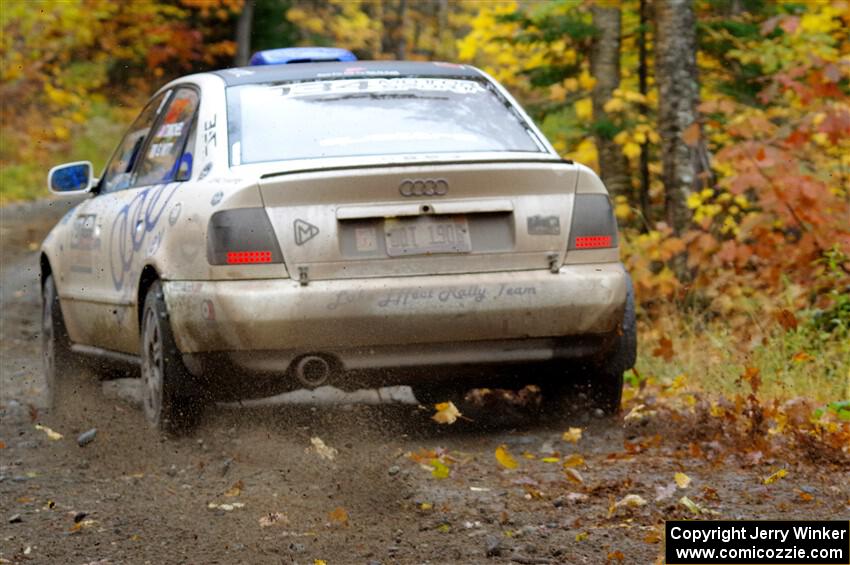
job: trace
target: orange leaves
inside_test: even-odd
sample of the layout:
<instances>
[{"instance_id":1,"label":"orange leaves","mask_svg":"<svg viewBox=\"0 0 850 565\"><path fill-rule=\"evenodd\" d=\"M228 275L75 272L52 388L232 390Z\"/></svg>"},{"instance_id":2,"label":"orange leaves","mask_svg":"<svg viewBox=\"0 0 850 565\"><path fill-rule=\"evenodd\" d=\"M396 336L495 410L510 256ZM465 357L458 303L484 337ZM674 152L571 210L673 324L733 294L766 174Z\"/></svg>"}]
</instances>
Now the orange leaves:
<instances>
[{"instance_id":1,"label":"orange leaves","mask_svg":"<svg viewBox=\"0 0 850 565\"><path fill-rule=\"evenodd\" d=\"M660 338L658 346L652 351L653 356L662 358L668 362L672 360L675 354L672 341L668 337L664 336Z\"/></svg>"},{"instance_id":2,"label":"orange leaves","mask_svg":"<svg viewBox=\"0 0 850 565\"><path fill-rule=\"evenodd\" d=\"M701 138L701 131L699 122L694 122L689 126L688 126L682 134L682 138L685 143L690 146L696 146L699 142Z\"/></svg>"},{"instance_id":3,"label":"orange leaves","mask_svg":"<svg viewBox=\"0 0 850 565\"><path fill-rule=\"evenodd\" d=\"M434 406L436 413L431 417L434 421L440 424L453 424L462 415L453 403L450 401L448 402L439 403Z\"/></svg>"},{"instance_id":4,"label":"orange leaves","mask_svg":"<svg viewBox=\"0 0 850 565\"><path fill-rule=\"evenodd\" d=\"M753 394L757 393L761 385L760 369L752 367L747 367L743 373L740 378L742 382L747 382L752 390Z\"/></svg>"},{"instance_id":5,"label":"orange leaves","mask_svg":"<svg viewBox=\"0 0 850 565\"><path fill-rule=\"evenodd\" d=\"M338 507L328 513L329 523L334 526L345 527L349 527L349 515L346 509L342 507Z\"/></svg>"},{"instance_id":6,"label":"orange leaves","mask_svg":"<svg viewBox=\"0 0 850 565\"><path fill-rule=\"evenodd\" d=\"M786 309L782 309L774 315L775 319L782 327L785 331L789 331L796 330L798 326L798 321L796 317L793 313Z\"/></svg>"}]
</instances>

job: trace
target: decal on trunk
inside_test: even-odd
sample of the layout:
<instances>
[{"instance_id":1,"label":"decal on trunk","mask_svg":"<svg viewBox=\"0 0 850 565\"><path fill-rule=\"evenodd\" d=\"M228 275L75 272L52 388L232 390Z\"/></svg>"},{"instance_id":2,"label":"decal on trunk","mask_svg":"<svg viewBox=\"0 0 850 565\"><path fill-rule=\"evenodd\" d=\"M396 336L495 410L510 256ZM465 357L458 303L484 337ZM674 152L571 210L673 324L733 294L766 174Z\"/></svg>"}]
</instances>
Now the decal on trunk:
<instances>
[{"instance_id":1,"label":"decal on trunk","mask_svg":"<svg viewBox=\"0 0 850 565\"><path fill-rule=\"evenodd\" d=\"M535 215L527 218L527 230L529 235L552 235L556 236L560 235L560 221L559 217L554 215L550 216Z\"/></svg>"},{"instance_id":2,"label":"decal on trunk","mask_svg":"<svg viewBox=\"0 0 850 565\"><path fill-rule=\"evenodd\" d=\"M312 239L319 233L319 228L316 226L300 219L296 219L294 222L294 233L296 245L300 246Z\"/></svg>"}]
</instances>

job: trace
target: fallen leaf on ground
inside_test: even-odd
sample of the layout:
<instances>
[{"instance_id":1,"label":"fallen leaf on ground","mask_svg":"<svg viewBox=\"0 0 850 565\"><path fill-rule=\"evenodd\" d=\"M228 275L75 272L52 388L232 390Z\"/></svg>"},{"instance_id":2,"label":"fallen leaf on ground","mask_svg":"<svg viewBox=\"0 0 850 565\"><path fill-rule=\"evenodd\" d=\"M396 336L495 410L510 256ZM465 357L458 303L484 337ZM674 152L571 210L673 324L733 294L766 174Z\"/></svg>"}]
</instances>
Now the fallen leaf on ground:
<instances>
[{"instance_id":1,"label":"fallen leaf on ground","mask_svg":"<svg viewBox=\"0 0 850 565\"><path fill-rule=\"evenodd\" d=\"M627 422L635 420L642 420L654 416L656 413L656 411L644 411L645 405L643 404L639 404L634 406L624 418L624 421Z\"/></svg>"},{"instance_id":2,"label":"fallen leaf on ground","mask_svg":"<svg viewBox=\"0 0 850 565\"><path fill-rule=\"evenodd\" d=\"M788 472L784 469L781 469L767 477L763 478L763 484L769 485L786 476Z\"/></svg>"},{"instance_id":3,"label":"fallen leaf on ground","mask_svg":"<svg viewBox=\"0 0 850 565\"><path fill-rule=\"evenodd\" d=\"M640 496L635 494L629 494L615 504L615 508L630 507L638 507L643 506L647 504L646 500Z\"/></svg>"},{"instance_id":4,"label":"fallen leaf on ground","mask_svg":"<svg viewBox=\"0 0 850 565\"><path fill-rule=\"evenodd\" d=\"M677 485L680 489L684 489L688 487L691 483L691 478L683 472L678 472L674 474L674 479Z\"/></svg>"},{"instance_id":5,"label":"fallen leaf on ground","mask_svg":"<svg viewBox=\"0 0 850 565\"><path fill-rule=\"evenodd\" d=\"M513 469L517 468L518 464L511 454L508 451L506 445L501 445L495 449L495 457L500 464L504 467L508 469Z\"/></svg>"},{"instance_id":6,"label":"fallen leaf on ground","mask_svg":"<svg viewBox=\"0 0 850 565\"><path fill-rule=\"evenodd\" d=\"M589 537L589 533L585 531L586 532L581 532L577 534L576 533L575 540L577 542L586 541Z\"/></svg>"},{"instance_id":7,"label":"fallen leaf on ground","mask_svg":"<svg viewBox=\"0 0 850 565\"><path fill-rule=\"evenodd\" d=\"M574 467L584 466L586 464L584 459L582 455L576 454L572 454L563 460L563 465L565 468Z\"/></svg>"},{"instance_id":8,"label":"fallen leaf on ground","mask_svg":"<svg viewBox=\"0 0 850 565\"><path fill-rule=\"evenodd\" d=\"M534 499L538 500L544 498L544 493L530 484L523 484L523 488L526 492L526 499Z\"/></svg>"},{"instance_id":9,"label":"fallen leaf on ground","mask_svg":"<svg viewBox=\"0 0 850 565\"><path fill-rule=\"evenodd\" d=\"M539 460L542 462L547 463L558 463L560 462L560 458L556 457L545 457Z\"/></svg>"},{"instance_id":10,"label":"fallen leaf on ground","mask_svg":"<svg viewBox=\"0 0 850 565\"><path fill-rule=\"evenodd\" d=\"M313 563L313 565L327 565L326 561L321 559L315 559Z\"/></svg>"},{"instance_id":11,"label":"fallen leaf on ground","mask_svg":"<svg viewBox=\"0 0 850 565\"><path fill-rule=\"evenodd\" d=\"M88 528L92 526L97 523L95 520L89 519L85 519L87 520L82 520L76 523L69 528L69 532L77 532L83 529Z\"/></svg>"},{"instance_id":12,"label":"fallen leaf on ground","mask_svg":"<svg viewBox=\"0 0 850 565\"><path fill-rule=\"evenodd\" d=\"M565 468L564 471L566 478L572 482L578 484L583 484L583 478L579 471L573 468Z\"/></svg>"},{"instance_id":13,"label":"fallen leaf on ground","mask_svg":"<svg viewBox=\"0 0 850 565\"><path fill-rule=\"evenodd\" d=\"M36 424L35 427L36 430L42 431L46 434L48 438L55 441L63 438L63 435L57 432L46 426L40 424Z\"/></svg>"},{"instance_id":14,"label":"fallen leaf on ground","mask_svg":"<svg viewBox=\"0 0 850 565\"><path fill-rule=\"evenodd\" d=\"M235 497L240 495L243 487L244 486L241 480L239 480L230 487L224 494L225 497Z\"/></svg>"},{"instance_id":15,"label":"fallen leaf on ground","mask_svg":"<svg viewBox=\"0 0 850 565\"><path fill-rule=\"evenodd\" d=\"M622 561L625 559L625 555L620 551L618 550L613 552L609 552L607 555L607 559L609 562L613 560Z\"/></svg>"},{"instance_id":16,"label":"fallen leaf on ground","mask_svg":"<svg viewBox=\"0 0 850 565\"><path fill-rule=\"evenodd\" d=\"M312 449L321 457L328 460L333 460L338 453L337 449L327 446L323 440L319 437L312 437L310 440L313 448L308 448L308 450Z\"/></svg>"},{"instance_id":17,"label":"fallen leaf on ground","mask_svg":"<svg viewBox=\"0 0 850 565\"><path fill-rule=\"evenodd\" d=\"M264 528L269 527L275 525L288 525L289 523L288 517L284 514L279 512L272 512L262 516L259 520L259 525Z\"/></svg>"},{"instance_id":18,"label":"fallen leaf on ground","mask_svg":"<svg viewBox=\"0 0 850 565\"><path fill-rule=\"evenodd\" d=\"M333 524L347 527L349 524L349 515L346 509L342 507L338 507L331 511L328 515L331 522Z\"/></svg>"},{"instance_id":19,"label":"fallen leaf on ground","mask_svg":"<svg viewBox=\"0 0 850 565\"><path fill-rule=\"evenodd\" d=\"M448 477L450 473L450 468L439 459L433 459L430 463L432 476L437 479L444 479Z\"/></svg>"},{"instance_id":20,"label":"fallen leaf on ground","mask_svg":"<svg viewBox=\"0 0 850 565\"><path fill-rule=\"evenodd\" d=\"M453 403L452 401L435 404L436 413L432 417L433 420L441 424L453 424L462 415Z\"/></svg>"},{"instance_id":21,"label":"fallen leaf on ground","mask_svg":"<svg viewBox=\"0 0 850 565\"><path fill-rule=\"evenodd\" d=\"M562 438L565 441L570 442L575 444L581 439L582 435L582 429L580 428L570 427L567 431L563 433Z\"/></svg>"},{"instance_id":22,"label":"fallen leaf on ground","mask_svg":"<svg viewBox=\"0 0 850 565\"><path fill-rule=\"evenodd\" d=\"M720 514L716 511L708 509L699 505L688 497L684 496L679 499L679 503L693 513L698 515L703 514L708 514L716 515Z\"/></svg>"}]
</instances>

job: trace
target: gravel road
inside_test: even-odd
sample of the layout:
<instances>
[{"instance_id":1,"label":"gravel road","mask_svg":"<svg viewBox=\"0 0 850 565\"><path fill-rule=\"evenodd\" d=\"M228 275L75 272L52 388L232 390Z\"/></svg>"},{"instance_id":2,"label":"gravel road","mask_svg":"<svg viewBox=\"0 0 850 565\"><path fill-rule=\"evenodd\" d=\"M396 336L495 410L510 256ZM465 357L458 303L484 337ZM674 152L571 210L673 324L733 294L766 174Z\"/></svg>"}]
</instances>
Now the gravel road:
<instances>
[{"instance_id":1,"label":"gravel road","mask_svg":"<svg viewBox=\"0 0 850 565\"><path fill-rule=\"evenodd\" d=\"M313 563L322 559L329 565L355 563L655 563L662 550L663 519L695 517L679 500L685 495L711 517L727 519L850 519L850 482L847 468L798 458L758 459L722 454L709 444L690 450L680 423L656 422L647 427L580 414L539 418L497 405L486 413L450 426L440 426L403 391L383 391L384 404L373 390L353 397L297 395L285 406L217 407L190 437L164 438L148 429L125 386L88 380L62 415L46 411L40 370L38 246L45 233L68 207L68 203L44 201L0 210L0 313L0 563ZM501 445L515 457L516 469L504 468L493 455ZM767 485L762 478L778 468L788 469L787 477ZM571 426L583 429L576 444L561 437ZM676 472L686 473L691 483L682 489L672 481ZM78 435L89 431L85 445L78 445Z\"/></svg>"}]
</instances>

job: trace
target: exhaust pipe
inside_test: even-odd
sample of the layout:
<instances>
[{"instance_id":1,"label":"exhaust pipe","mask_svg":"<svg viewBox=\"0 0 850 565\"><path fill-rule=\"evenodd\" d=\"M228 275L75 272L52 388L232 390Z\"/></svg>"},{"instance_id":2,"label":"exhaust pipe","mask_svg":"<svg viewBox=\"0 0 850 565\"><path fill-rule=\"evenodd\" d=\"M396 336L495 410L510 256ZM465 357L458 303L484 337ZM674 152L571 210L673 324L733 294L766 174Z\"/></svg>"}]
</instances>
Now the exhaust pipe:
<instances>
[{"instance_id":1,"label":"exhaust pipe","mask_svg":"<svg viewBox=\"0 0 850 565\"><path fill-rule=\"evenodd\" d=\"M294 369L297 378L306 388L311 389L317 388L327 383L331 372L331 365L327 360L319 356L313 355L307 355L297 360Z\"/></svg>"}]
</instances>

